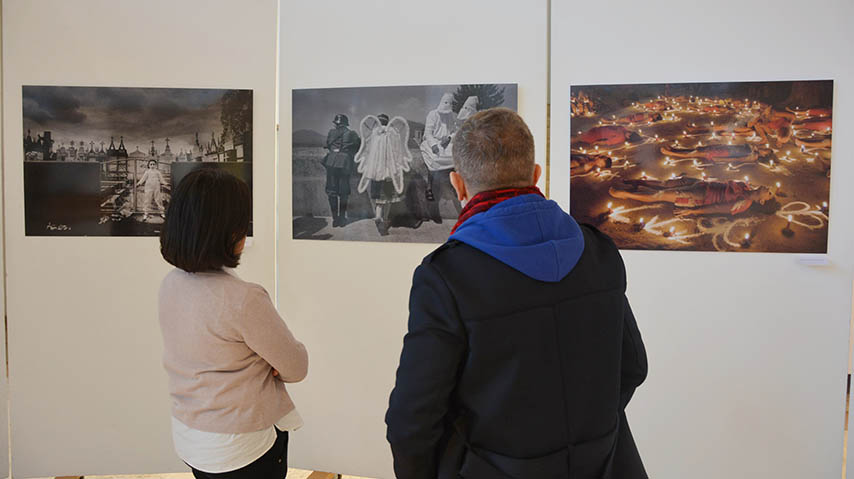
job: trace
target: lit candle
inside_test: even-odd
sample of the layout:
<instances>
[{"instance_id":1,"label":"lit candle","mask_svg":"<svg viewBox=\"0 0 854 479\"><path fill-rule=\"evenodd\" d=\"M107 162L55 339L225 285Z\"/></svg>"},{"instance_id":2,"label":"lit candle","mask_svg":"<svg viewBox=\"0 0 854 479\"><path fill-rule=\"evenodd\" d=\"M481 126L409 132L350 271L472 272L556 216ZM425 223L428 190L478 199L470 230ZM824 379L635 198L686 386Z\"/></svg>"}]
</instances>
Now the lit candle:
<instances>
[{"instance_id":1,"label":"lit candle","mask_svg":"<svg viewBox=\"0 0 854 479\"><path fill-rule=\"evenodd\" d=\"M744 177L745 182L749 182L749 178L747 175L745 176Z\"/></svg>"},{"instance_id":2,"label":"lit candle","mask_svg":"<svg viewBox=\"0 0 854 479\"><path fill-rule=\"evenodd\" d=\"M599 151L597 150L599 150L599 146L597 144L595 147L595 150Z\"/></svg>"},{"instance_id":3,"label":"lit candle","mask_svg":"<svg viewBox=\"0 0 854 479\"><path fill-rule=\"evenodd\" d=\"M772 159L773 160L769 160L769 163L772 168L774 167L774 160Z\"/></svg>"}]
</instances>

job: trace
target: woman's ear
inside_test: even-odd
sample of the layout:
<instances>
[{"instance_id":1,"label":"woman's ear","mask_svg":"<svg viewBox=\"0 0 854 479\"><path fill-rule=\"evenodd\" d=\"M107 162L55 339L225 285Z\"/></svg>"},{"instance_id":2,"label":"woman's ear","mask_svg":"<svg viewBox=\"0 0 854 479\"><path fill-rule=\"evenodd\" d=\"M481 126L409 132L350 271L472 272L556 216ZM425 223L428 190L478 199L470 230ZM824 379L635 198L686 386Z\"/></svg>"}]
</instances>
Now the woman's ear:
<instances>
[{"instance_id":1,"label":"woman's ear","mask_svg":"<svg viewBox=\"0 0 854 479\"><path fill-rule=\"evenodd\" d=\"M464 181L462 177L455 171L450 171L450 181L457 193L458 200L461 202L468 200L468 194L466 186Z\"/></svg>"}]
</instances>

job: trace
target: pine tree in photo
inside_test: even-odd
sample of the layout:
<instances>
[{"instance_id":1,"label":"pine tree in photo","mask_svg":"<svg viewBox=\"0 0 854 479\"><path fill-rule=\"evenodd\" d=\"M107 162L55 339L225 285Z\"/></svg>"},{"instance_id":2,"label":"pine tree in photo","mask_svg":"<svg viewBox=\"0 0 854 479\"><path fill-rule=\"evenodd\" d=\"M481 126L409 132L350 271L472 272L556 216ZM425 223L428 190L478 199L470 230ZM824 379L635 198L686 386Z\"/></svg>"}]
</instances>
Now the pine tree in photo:
<instances>
[{"instance_id":1,"label":"pine tree in photo","mask_svg":"<svg viewBox=\"0 0 854 479\"><path fill-rule=\"evenodd\" d=\"M504 101L504 87L500 87L495 84L474 84L470 85L460 85L454 93L452 108L455 113L459 112L468 97L473 96L477 96L478 100L477 110L479 111L503 105Z\"/></svg>"},{"instance_id":2,"label":"pine tree in photo","mask_svg":"<svg viewBox=\"0 0 854 479\"><path fill-rule=\"evenodd\" d=\"M220 143L224 144L229 140L236 142L240 141L243 137L244 133L251 131L252 127L252 90L229 90L223 96L221 101L222 107L220 118L223 128L220 139Z\"/></svg>"}]
</instances>

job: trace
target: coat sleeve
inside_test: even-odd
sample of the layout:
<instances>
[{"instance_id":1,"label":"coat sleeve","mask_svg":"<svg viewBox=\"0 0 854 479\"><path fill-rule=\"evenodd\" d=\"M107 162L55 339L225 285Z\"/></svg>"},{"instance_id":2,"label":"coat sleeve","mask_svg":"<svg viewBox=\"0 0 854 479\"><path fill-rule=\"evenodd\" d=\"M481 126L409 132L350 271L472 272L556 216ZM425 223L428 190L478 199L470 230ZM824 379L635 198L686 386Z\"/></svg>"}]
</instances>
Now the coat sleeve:
<instances>
[{"instance_id":1,"label":"coat sleeve","mask_svg":"<svg viewBox=\"0 0 854 479\"><path fill-rule=\"evenodd\" d=\"M438 271L427 262L416 268L410 296L410 311L408 332L405 337L395 387L391 395L389 408L386 415L387 435L393 453L395 474L398 479L436 479L440 440L445 433L445 418L467 346L466 335L451 293Z\"/></svg>"},{"instance_id":2,"label":"coat sleeve","mask_svg":"<svg viewBox=\"0 0 854 479\"><path fill-rule=\"evenodd\" d=\"M261 286L253 285L248 294L244 304L242 321L235 325L247 346L279 372L279 379L285 382L298 382L306 377L308 366L308 356L305 346L295 338L277 311L266 291Z\"/></svg>"},{"instance_id":3,"label":"coat sleeve","mask_svg":"<svg viewBox=\"0 0 854 479\"><path fill-rule=\"evenodd\" d=\"M625 408L631 399L636 388L641 385L647 376L648 368L646 352L637 323L627 298L624 297L623 337L622 344L622 360L620 394L621 402L621 408Z\"/></svg>"},{"instance_id":4,"label":"coat sleeve","mask_svg":"<svg viewBox=\"0 0 854 479\"><path fill-rule=\"evenodd\" d=\"M331 128L327 135L326 143L325 148L331 150L333 147L332 143L333 143L336 138L335 134L337 130Z\"/></svg>"}]
</instances>

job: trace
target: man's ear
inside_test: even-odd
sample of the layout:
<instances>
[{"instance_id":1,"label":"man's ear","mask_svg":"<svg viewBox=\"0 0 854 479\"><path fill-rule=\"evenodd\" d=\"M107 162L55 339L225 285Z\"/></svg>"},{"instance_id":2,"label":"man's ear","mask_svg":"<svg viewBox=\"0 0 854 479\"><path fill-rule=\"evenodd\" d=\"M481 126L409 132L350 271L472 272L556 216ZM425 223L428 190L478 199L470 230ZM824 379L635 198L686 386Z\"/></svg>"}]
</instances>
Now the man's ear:
<instances>
[{"instance_id":1,"label":"man's ear","mask_svg":"<svg viewBox=\"0 0 854 479\"><path fill-rule=\"evenodd\" d=\"M464 181L462 177L455 171L450 171L450 181L452 185L456 191L458 199L461 202L468 200L468 194L466 186Z\"/></svg>"},{"instance_id":2,"label":"man's ear","mask_svg":"<svg viewBox=\"0 0 854 479\"><path fill-rule=\"evenodd\" d=\"M539 164L535 164L534 172L533 177L533 186L536 186L541 176L542 172L542 168Z\"/></svg>"}]
</instances>

